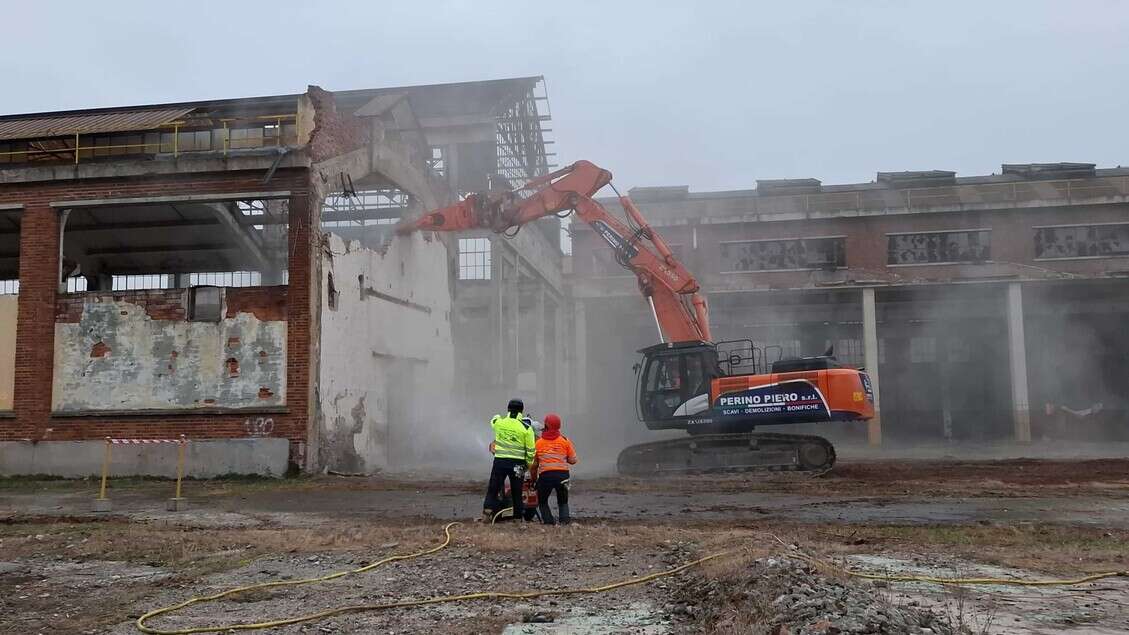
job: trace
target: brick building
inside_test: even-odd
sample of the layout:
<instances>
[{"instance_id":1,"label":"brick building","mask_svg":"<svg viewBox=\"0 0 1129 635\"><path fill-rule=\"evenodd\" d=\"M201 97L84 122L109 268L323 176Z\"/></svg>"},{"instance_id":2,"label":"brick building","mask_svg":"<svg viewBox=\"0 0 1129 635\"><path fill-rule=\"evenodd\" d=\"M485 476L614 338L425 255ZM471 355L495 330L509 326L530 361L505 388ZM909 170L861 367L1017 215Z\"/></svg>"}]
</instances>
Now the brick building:
<instances>
[{"instance_id":1,"label":"brick building","mask_svg":"<svg viewBox=\"0 0 1129 635\"><path fill-rule=\"evenodd\" d=\"M516 179L543 173L547 162L537 109L539 78L329 93L313 86L304 94L0 117L0 473L88 474L96 471L104 437L193 439L197 473L282 472L288 467L366 471L398 466L427 451L426 419L446 412L426 386L451 387L456 350L451 333L459 258L458 240L430 234L393 237L389 230L399 218L451 202L461 192L500 177ZM128 451L119 458L123 472L168 470ZM559 227L540 232L547 246L557 245Z\"/></svg>"},{"instance_id":2,"label":"brick building","mask_svg":"<svg viewBox=\"0 0 1129 635\"><path fill-rule=\"evenodd\" d=\"M771 357L821 354L832 345L839 360L869 369L879 396L879 417L868 429L871 443L928 440L996 440L1129 438L1129 340L1123 333L1129 298L1129 169L1066 163L1004 165L998 175L963 177L944 171L880 173L872 183L827 186L814 179L759 181L755 190L692 193L685 187L635 188L630 195L700 281L709 300L715 340L749 338ZM610 249L587 227L577 227L573 244L572 273L577 360L574 411L583 418L634 420L629 398L636 381L626 360L658 337L631 275L616 264ZM838 438L867 439L866 425L838 425L818 432ZM631 430L631 441L649 438L641 423ZM615 200L605 204L618 214Z\"/></svg>"}]
</instances>

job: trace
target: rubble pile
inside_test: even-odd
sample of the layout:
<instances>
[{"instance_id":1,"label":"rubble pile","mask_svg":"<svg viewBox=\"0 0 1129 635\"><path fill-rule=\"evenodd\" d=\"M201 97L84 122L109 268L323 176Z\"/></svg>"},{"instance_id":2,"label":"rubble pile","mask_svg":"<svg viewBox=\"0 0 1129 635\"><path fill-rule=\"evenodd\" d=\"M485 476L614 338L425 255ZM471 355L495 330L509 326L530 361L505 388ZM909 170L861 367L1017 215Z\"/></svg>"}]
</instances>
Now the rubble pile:
<instances>
[{"instance_id":1,"label":"rubble pile","mask_svg":"<svg viewBox=\"0 0 1129 635\"><path fill-rule=\"evenodd\" d=\"M947 619L926 609L897 605L885 598L875 586L827 578L805 563L789 559L767 558L754 561L747 567L718 577L691 577L676 593L677 602L671 610L711 632L747 632L777 635L904 633L959 635Z\"/></svg>"}]
</instances>

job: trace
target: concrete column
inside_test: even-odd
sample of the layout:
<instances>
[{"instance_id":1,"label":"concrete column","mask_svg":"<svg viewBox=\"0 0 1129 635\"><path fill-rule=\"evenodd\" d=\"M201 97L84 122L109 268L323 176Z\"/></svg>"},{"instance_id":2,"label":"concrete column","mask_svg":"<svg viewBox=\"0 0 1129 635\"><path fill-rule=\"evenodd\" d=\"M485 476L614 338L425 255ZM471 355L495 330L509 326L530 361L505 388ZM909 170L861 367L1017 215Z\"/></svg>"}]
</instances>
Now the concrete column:
<instances>
[{"instance_id":1,"label":"concrete column","mask_svg":"<svg viewBox=\"0 0 1129 635\"><path fill-rule=\"evenodd\" d=\"M587 349L586 306L584 301L580 299L575 299L573 317L574 325L574 334L572 380L571 386L572 394L572 409L575 416L582 416L588 412L587 393Z\"/></svg>"},{"instance_id":2,"label":"concrete column","mask_svg":"<svg viewBox=\"0 0 1129 635\"><path fill-rule=\"evenodd\" d=\"M550 390L546 361L547 355L546 339L547 335L545 306L546 308L544 284L539 281L534 292L534 305L531 323L528 327L533 334L535 359L532 367L538 375L536 383L538 399L543 405L547 400Z\"/></svg>"},{"instance_id":3,"label":"concrete column","mask_svg":"<svg viewBox=\"0 0 1129 635\"><path fill-rule=\"evenodd\" d=\"M505 281L505 305L510 313L509 330L502 349L507 352L505 365L508 370L507 388L511 391L517 390L517 375L520 371L521 332L520 307L520 274L518 257L515 255L510 275Z\"/></svg>"},{"instance_id":4,"label":"concrete column","mask_svg":"<svg viewBox=\"0 0 1129 635\"><path fill-rule=\"evenodd\" d=\"M500 247L491 240L491 257L490 290L488 305L488 314L487 337L490 338L488 345L490 353L490 367L495 370L492 374L494 378L493 383L501 384L503 379L501 342L504 332L501 282L504 268L504 264L501 258Z\"/></svg>"},{"instance_id":5,"label":"concrete column","mask_svg":"<svg viewBox=\"0 0 1129 635\"><path fill-rule=\"evenodd\" d=\"M1007 294L1007 318L1009 342L1009 354L1013 408L1014 435L1017 442L1028 444L1031 440L1027 369L1023 315L1022 288L1019 282L1008 283Z\"/></svg>"},{"instance_id":6,"label":"concrete column","mask_svg":"<svg viewBox=\"0 0 1129 635\"><path fill-rule=\"evenodd\" d=\"M863 323L864 357L864 365L870 378L874 401L874 416L868 423L868 443L872 446L880 446L882 438L879 381L879 363L875 292L875 288L863 288L862 293Z\"/></svg>"}]
</instances>

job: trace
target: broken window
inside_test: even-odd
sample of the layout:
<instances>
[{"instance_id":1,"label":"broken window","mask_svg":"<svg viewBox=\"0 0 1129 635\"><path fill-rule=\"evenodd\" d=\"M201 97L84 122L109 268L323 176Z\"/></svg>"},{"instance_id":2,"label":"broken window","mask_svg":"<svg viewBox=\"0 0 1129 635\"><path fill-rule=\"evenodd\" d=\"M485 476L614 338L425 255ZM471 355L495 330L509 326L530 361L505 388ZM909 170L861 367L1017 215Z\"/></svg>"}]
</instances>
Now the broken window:
<instances>
[{"instance_id":1,"label":"broken window","mask_svg":"<svg viewBox=\"0 0 1129 635\"><path fill-rule=\"evenodd\" d=\"M721 271L727 273L753 271L807 270L825 268L838 268L846 266L844 237L823 237L817 238L776 239L730 242L720 242Z\"/></svg>"},{"instance_id":2,"label":"broken window","mask_svg":"<svg viewBox=\"0 0 1129 635\"><path fill-rule=\"evenodd\" d=\"M216 272L194 273L189 274L189 281L188 286L245 287L260 286L262 282L262 274L257 271L232 271L230 272Z\"/></svg>"},{"instance_id":3,"label":"broken window","mask_svg":"<svg viewBox=\"0 0 1129 635\"><path fill-rule=\"evenodd\" d=\"M988 261L991 257L990 247L991 231L986 229L943 231L889 234L887 265L939 264L937 263L975 263Z\"/></svg>"},{"instance_id":4,"label":"broken window","mask_svg":"<svg viewBox=\"0 0 1129 635\"><path fill-rule=\"evenodd\" d=\"M97 206L69 210L64 223L62 275L68 293L182 288L200 286L233 287L268 286L284 284L288 263L288 212L286 200L244 200L237 201L198 202Z\"/></svg>"},{"instance_id":5,"label":"broken window","mask_svg":"<svg viewBox=\"0 0 1129 635\"><path fill-rule=\"evenodd\" d=\"M458 244L459 261L458 270L458 280L488 280L492 278L491 243L490 238L470 238L468 239L459 239Z\"/></svg>"},{"instance_id":6,"label":"broken window","mask_svg":"<svg viewBox=\"0 0 1129 635\"><path fill-rule=\"evenodd\" d=\"M1068 226L1040 227L1035 228L1034 242L1036 259L1103 258L1129 256L1129 224L1103 224Z\"/></svg>"},{"instance_id":7,"label":"broken window","mask_svg":"<svg viewBox=\"0 0 1129 635\"><path fill-rule=\"evenodd\" d=\"M325 200L321 214L323 230L336 234L344 239L360 241L367 248L382 249L392 236L395 225L399 222L412 203L410 195L403 190L393 187L365 189L358 184L356 186L344 176L339 176L343 188L341 192L330 194Z\"/></svg>"},{"instance_id":8,"label":"broken window","mask_svg":"<svg viewBox=\"0 0 1129 635\"><path fill-rule=\"evenodd\" d=\"M13 295L19 293L19 264L20 250L21 212L16 210L0 211L0 295Z\"/></svg>"},{"instance_id":9,"label":"broken window","mask_svg":"<svg viewBox=\"0 0 1129 635\"><path fill-rule=\"evenodd\" d=\"M430 146L430 155L427 160L428 167L439 177L445 177L446 173L446 166L443 146Z\"/></svg>"},{"instance_id":10,"label":"broken window","mask_svg":"<svg viewBox=\"0 0 1129 635\"><path fill-rule=\"evenodd\" d=\"M175 288L175 281L173 276L168 274L144 274L140 275L116 275L112 276L112 290L118 290L166 289Z\"/></svg>"}]
</instances>

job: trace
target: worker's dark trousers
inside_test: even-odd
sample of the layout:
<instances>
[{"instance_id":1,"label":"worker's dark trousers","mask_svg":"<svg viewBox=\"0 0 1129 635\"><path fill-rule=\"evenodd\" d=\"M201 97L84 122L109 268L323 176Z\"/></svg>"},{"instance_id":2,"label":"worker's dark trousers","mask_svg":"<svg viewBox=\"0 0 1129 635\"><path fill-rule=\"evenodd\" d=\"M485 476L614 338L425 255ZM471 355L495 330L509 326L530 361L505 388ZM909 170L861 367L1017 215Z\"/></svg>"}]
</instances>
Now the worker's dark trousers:
<instances>
[{"instance_id":1,"label":"worker's dark trousers","mask_svg":"<svg viewBox=\"0 0 1129 635\"><path fill-rule=\"evenodd\" d=\"M487 491L484 503L483 510L494 510L496 503L500 503L499 499L504 487L505 479L509 479L512 500L513 516L517 520L523 518L522 481L525 462L519 459L501 458L494 458Z\"/></svg>"},{"instance_id":2,"label":"worker's dark trousers","mask_svg":"<svg viewBox=\"0 0 1129 635\"><path fill-rule=\"evenodd\" d=\"M556 492L560 521L562 525L570 523L570 514L568 502L568 485L570 472L561 470L552 470L539 474L536 487L538 498L540 515L544 524L553 525L555 521L549 507L548 498L551 492Z\"/></svg>"}]
</instances>

